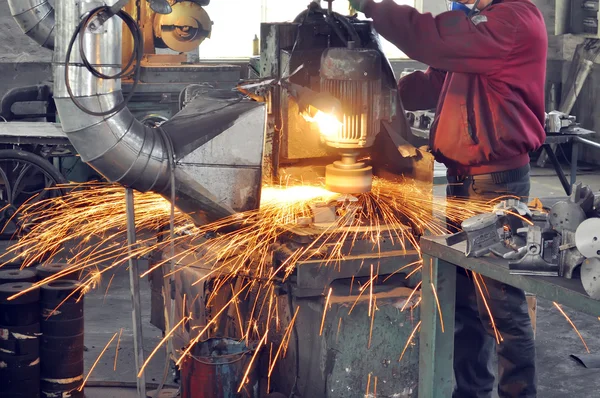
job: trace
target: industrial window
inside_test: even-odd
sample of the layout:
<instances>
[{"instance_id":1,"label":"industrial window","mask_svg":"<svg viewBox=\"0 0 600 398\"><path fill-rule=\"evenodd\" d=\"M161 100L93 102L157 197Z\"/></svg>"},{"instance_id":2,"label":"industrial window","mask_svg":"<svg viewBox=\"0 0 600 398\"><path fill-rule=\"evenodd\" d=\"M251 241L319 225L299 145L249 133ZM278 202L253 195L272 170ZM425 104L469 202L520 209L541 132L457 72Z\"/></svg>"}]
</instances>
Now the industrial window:
<instances>
[{"instance_id":1,"label":"industrial window","mask_svg":"<svg viewBox=\"0 0 600 398\"><path fill-rule=\"evenodd\" d=\"M308 4L310 0L215 0L210 3L206 10L214 22L211 38L202 43L200 47L200 59L246 58L252 55L254 35L260 36L260 22L283 22L293 20ZM406 56L392 44L382 39L383 50L389 58L406 58ZM333 4L334 11L347 15L348 9L348 2L344 0L336 0ZM394 0L399 4L414 5L414 0Z\"/></svg>"}]
</instances>

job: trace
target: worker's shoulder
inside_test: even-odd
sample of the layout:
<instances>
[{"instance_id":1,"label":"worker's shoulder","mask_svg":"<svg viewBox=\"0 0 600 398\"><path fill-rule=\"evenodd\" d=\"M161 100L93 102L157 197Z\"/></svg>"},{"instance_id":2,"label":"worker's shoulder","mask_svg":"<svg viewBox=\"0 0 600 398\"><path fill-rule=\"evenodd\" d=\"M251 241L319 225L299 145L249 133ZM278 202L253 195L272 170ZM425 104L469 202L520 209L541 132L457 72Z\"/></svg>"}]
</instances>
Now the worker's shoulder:
<instances>
[{"instance_id":1,"label":"worker's shoulder","mask_svg":"<svg viewBox=\"0 0 600 398\"><path fill-rule=\"evenodd\" d=\"M501 19L517 29L521 33L530 32L537 36L542 33L546 36L546 30L543 16L538 8L530 0L503 0L494 3L485 10L486 15Z\"/></svg>"},{"instance_id":2,"label":"worker's shoulder","mask_svg":"<svg viewBox=\"0 0 600 398\"><path fill-rule=\"evenodd\" d=\"M543 17L541 12L530 0L502 0L491 5L485 10L488 13L498 15L502 14L508 17L517 17L517 20L525 17L528 19L534 19L543 23Z\"/></svg>"}]
</instances>

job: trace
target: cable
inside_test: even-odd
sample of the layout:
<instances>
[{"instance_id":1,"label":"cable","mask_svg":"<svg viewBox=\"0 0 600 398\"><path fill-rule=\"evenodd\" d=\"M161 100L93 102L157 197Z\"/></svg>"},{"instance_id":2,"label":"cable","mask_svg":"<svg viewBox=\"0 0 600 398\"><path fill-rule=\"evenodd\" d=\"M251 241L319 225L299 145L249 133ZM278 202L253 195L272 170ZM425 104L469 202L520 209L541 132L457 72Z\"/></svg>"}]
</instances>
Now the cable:
<instances>
[{"instance_id":1,"label":"cable","mask_svg":"<svg viewBox=\"0 0 600 398\"><path fill-rule=\"evenodd\" d=\"M130 58L125 67L121 71L114 75L106 75L95 68L89 61L85 53L83 43L83 38L86 30L91 21L100 13L111 13L110 7L106 6L102 6L91 11L80 23L76 29L71 39L67 50L65 62L65 84L69 95L74 104L82 111L88 115L102 117L117 113L126 108L133 96L140 80L141 67L141 63L143 55L143 35L140 28L131 16L122 10L115 14L122 20L129 29L134 39L134 49ZM125 99L111 109L106 111L98 112L92 111L81 104L76 98L72 90L69 75L70 60L73 48L78 37L79 37L79 49L82 62L88 71L94 76L101 79L110 80L116 80L121 78L130 73L129 69L133 66L133 83L132 88Z\"/></svg>"}]
</instances>

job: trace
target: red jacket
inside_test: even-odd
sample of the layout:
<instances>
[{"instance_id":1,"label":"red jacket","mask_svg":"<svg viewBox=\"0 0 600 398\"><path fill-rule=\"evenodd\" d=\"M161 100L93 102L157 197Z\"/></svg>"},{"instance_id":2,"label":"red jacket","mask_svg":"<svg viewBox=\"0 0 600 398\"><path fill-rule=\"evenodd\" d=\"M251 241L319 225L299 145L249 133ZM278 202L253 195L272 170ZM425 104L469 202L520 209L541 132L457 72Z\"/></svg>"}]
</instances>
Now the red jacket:
<instances>
[{"instance_id":1,"label":"red jacket","mask_svg":"<svg viewBox=\"0 0 600 398\"><path fill-rule=\"evenodd\" d=\"M545 117L544 96L547 44L547 35L542 15L529 0L497 0L474 17L469 18L463 11L449 11L434 17L430 14L421 14L412 7L398 5L391 0L385 0L379 4L369 0L364 13L372 18L376 30L411 58L429 65L427 72L415 72L401 79L399 86L400 95L406 110L431 109L437 107L437 115L432 127L430 139L433 152L438 161L445 163L451 175L475 175L508 170L524 166L530 161L528 153L539 148L545 139L544 122Z\"/></svg>"}]
</instances>

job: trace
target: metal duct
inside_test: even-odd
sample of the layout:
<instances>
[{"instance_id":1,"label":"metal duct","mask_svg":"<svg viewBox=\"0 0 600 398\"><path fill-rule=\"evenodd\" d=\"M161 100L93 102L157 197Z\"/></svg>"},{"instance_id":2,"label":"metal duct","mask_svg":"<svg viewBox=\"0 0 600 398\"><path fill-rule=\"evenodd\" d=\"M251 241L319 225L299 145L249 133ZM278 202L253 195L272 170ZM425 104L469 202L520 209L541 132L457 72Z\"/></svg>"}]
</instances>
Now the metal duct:
<instances>
[{"instance_id":1,"label":"metal duct","mask_svg":"<svg viewBox=\"0 0 600 398\"><path fill-rule=\"evenodd\" d=\"M53 50L55 42L55 13L51 4L46 0L8 0L11 14L24 33L31 38L44 47Z\"/></svg>"},{"instance_id":2,"label":"metal duct","mask_svg":"<svg viewBox=\"0 0 600 398\"><path fill-rule=\"evenodd\" d=\"M157 192L169 199L171 174L168 156L168 144L160 130L148 127L137 121L127 108L113 115L105 117L90 116L75 106L67 91L65 81L65 60L70 40L83 15L100 6L104 6L104 2L95 0L56 0L57 25L56 44L53 62L53 68L55 84L54 97L63 129L83 160L110 180L143 192L148 191ZM94 77L82 64L79 48L75 45L71 54L69 76L70 83L75 99L86 108L95 112L107 111L123 100L120 80L105 80ZM175 171L176 204L179 209L191 215L198 224L211 221L236 213L233 208L225 204L179 166ZM106 21L99 33L85 33L83 46L90 62L107 75L115 75L121 68L121 44L122 24L120 19L114 17ZM196 132L190 131L192 135L200 130L196 124Z\"/></svg>"}]
</instances>

